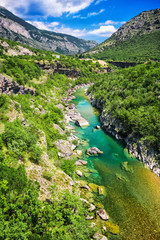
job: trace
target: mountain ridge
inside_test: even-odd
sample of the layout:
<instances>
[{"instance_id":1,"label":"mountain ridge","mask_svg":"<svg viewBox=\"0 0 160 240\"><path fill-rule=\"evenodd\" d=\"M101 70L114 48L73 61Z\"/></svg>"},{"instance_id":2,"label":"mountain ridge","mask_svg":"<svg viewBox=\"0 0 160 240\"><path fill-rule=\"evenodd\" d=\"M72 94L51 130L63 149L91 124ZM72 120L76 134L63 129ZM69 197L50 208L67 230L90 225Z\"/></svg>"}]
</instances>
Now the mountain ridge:
<instances>
[{"instance_id":1,"label":"mountain ridge","mask_svg":"<svg viewBox=\"0 0 160 240\"><path fill-rule=\"evenodd\" d=\"M71 55L84 52L97 45L97 42L90 40L80 39L70 35L60 33L56 33L51 31L41 30L20 18L16 16L5 8L0 6L0 36L7 39L22 43L29 46L40 49L50 51L52 51L68 55Z\"/></svg>"},{"instance_id":2,"label":"mountain ridge","mask_svg":"<svg viewBox=\"0 0 160 240\"><path fill-rule=\"evenodd\" d=\"M142 46L144 45L146 49L145 50L141 56L142 57L148 53L150 58L153 51L150 47L151 45L155 47L154 54L156 54L156 51L159 51L160 48L158 41L159 38L160 40L160 9L153 9L155 10L145 11L143 12L138 15L130 20L119 28L116 32L112 34L112 36L94 48L90 50L86 53L84 54L89 54L94 56L94 57L113 60L123 60L118 58L118 53L120 56L120 51L123 51L123 55L126 55L127 49L132 48L128 54L130 58L134 58L132 60L137 57L135 52L135 50L133 55L134 46L128 46L129 45L135 45L137 49L137 54L139 54L144 49L140 49L144 47ZM150 41L154 41L155 38L157 40L151 44L150 43L149 45ZM143 43L139 43L143 38ZM123 44L127 43L127 48ZM115 58L116 59L112 59L110 58ZM117 54L115 53L117 50ZM111 56L114 55L113 57ZM128 60L130 59L125 59Z\"/></svg>"}]
</instances>

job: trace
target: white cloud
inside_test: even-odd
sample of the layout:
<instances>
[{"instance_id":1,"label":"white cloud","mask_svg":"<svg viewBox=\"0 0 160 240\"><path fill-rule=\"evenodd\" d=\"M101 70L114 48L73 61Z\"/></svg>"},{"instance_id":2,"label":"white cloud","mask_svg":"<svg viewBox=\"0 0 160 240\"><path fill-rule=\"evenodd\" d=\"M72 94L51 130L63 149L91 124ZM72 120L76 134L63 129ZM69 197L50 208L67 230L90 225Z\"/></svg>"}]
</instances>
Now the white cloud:
<instances>
[{"instance_id":1,"label":"white cloud","mask_svg":"<svg viewBox=\"0 0 160 240\"><path fill-rule=\"evenodd\" d=\"M100 28L96 29L93 30L88 32L88 34L93 35L101 36L105 37L109 37L110 36L115 32L118 30L112 25L107 25L109 26L100 26Z\"/></svg>"},{"instance_id":2,"label":"white cloud","mask_svg":"<svg viewBox=\"0 0 160 240\"><path fill-rule=\"evenodd\" d=\"M79 12L79 11L84 9L88 7L94 0L17 0L0 0L0 5L5 7L9 10L15 13L19 13L17 12L18 10L16 9L23 9L23 13L27 13L31 5L33 6L33 3L39 9L47 16L51 16L58 17L62 15L64 13L70 13L70 14ZM21 14L20 11L19 14Z\"/></svg>"},{"instance_id":3,"label":"white cloud","mask_svg":"<svg viewBox=\"0 0 160 240\"><path fill-rule=\"evenodd\" d=\"M104 23L100 23L100 25L105 25L103 24L108 25L115 25L127 23L124 21L116 21L108 20Z\"/></svg>"},{"instance_id":4,"label":"white cloud","mask_svg":"<svg viewBox=\"0 0 160 240\"><path fill-rule=\"evenodd\" d=\"M102 9L98 12L94 12L90 13L89 12L87 16L89 17L90 16L95 16L100 14L106 10Z\"/></svg>"},{"instance_id":5,"label":"white cloud","mask_svg":"<svg viewBox=\"0 0 160 240\"><path fill-rule=\"evenodd\" d=\"M109 0L97 0L95 3L95 5L98 5L100 2L107 1Z\"/></svg>"},{"instance_id":6,"label":"white cloud","mask_svg":"<svg viewBox=\"0 0 160 240\"><path fill-rule=\"evenodd\" d=\"M106 9L102 9L98 12L93 12L86 14L88 15L84 17L80 15L77 15L73 16L73 18L86 19L93 16L96 16L104 12L105 10Z\"/></svg>"},{"instance_id":7,"label":"white cloud","mask_svg":"<svg viewBox=\"0 0 160 240\"><path fill-rule=\"evenodd\" d=\"M62 25L62 26L58 28L59 27L55 27L53 30L54 32L68 34L66 35L71 35L77 37L81 37L86 35L87 33L86 29L81 29L83 30L79 29L74 29L67 27L66 27Z\"/></svg>"},{"instance_id":8,"label":"white cloud","mask_svg":"<svg viewBox=\"0 0 160 240\"><path fill-rule=\"evenodd\" d=\"M26 21L28 22L38 28L38 29L51 31L55 27L59 25L59 22L55 22L47 23L39 21Z\"/></svg>"}]
</instances>

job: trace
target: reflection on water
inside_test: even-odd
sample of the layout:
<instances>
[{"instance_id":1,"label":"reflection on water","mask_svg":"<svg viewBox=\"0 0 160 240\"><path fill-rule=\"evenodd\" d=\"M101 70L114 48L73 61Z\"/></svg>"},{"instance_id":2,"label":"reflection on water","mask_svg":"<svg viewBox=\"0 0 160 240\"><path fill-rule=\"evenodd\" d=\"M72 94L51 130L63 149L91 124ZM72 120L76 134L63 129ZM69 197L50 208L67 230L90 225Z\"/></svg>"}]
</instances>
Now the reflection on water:
<instances>
[{"instance_id":1,"label":"reflection on water","mask_svg":"<svg viewBox=\"0 0 160 240\"><path fill-rule=\"evenodd\" d=\"M86 118L91 125L85 128L75 127L76 134L83 142L80 148L84 150L83 158L88 161L89 168L97 170L87 175L87 181L100 185L106 186L107 195L103 198L101 200L110 216L112 221L120 226L120 235L112 235L109 239L140 240L151 240L149 239L160 240L160 234L160 179L153 173L144 167L142 163L136 159L132 158L124 151L122 143L118 142L108 135L101 129L96 131L95 126L100 125L99 118L99 113L90 104L82 89L79 89L75 94L76 98L72 102L77 105L77 109L85 119ZM103 153L102 155L94 157L90 157L85 154L86 148L97 146Z\"/></svg>"}]
</instances>

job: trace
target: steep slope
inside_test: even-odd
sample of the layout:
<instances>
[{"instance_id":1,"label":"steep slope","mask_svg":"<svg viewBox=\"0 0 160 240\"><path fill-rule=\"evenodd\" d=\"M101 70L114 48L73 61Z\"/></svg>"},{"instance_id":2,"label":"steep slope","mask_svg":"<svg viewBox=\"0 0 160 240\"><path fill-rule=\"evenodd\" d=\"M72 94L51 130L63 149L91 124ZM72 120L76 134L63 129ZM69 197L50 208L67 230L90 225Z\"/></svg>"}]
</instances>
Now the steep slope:
<instances>
[{"instance_id":1,"label":"steep slope","mask_svg":"<svg viewBox=\"0 0 160 240\"><path fill-rule=\"evenodd\" d=\"M160 59L160 8L155 10L147 11L143 12L129 21L120 28L108 39L101 44L86 53L97 58L112 60L121 61L126 60L130 60L134 61L138 59L140 60L147 59Z\"/></svg>"},{"instance_id":2,"label":"steep slope","mask_svg":"<svg viewBox=\"0 0 160 240\"><path fill-rule=\"evenodd\" d=\"M35 48L46 50L54 51L59 53L72 55L73 54L80 53L88 50L96 46L98 44L94 41L91 41L77 38L69 35L52 32L44 30L40 30L35 27L32 25L26 22L22 19L16 16L6 9L2 7L0 7L0 36L1 36L10 40L17 41Z\"/></svg>"}]
</instances>

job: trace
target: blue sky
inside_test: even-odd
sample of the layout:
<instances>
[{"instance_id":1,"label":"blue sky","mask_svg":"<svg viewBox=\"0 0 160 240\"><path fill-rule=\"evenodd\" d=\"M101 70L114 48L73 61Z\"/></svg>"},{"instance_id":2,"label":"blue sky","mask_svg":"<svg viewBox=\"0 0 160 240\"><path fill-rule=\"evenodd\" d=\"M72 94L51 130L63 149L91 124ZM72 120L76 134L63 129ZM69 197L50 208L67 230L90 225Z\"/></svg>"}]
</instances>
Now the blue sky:
<instances>
[{"instance_id":1,"label":"blue sky","mask_svg":"<svg viewBox=\"0 0 160 240\"><path fill-rule=\"evenodd\" d=\"M0 5L5 7L12 12L22 18L39 28L42 29L63 33L86 39L98 41L99 43L103 41L113 34L116 30L126 22L137 15L143 11L159 8L160 4L159 0L134 0L130 1L122 0L59 0L0 0Z\"/></svg>"}]
</instances>

